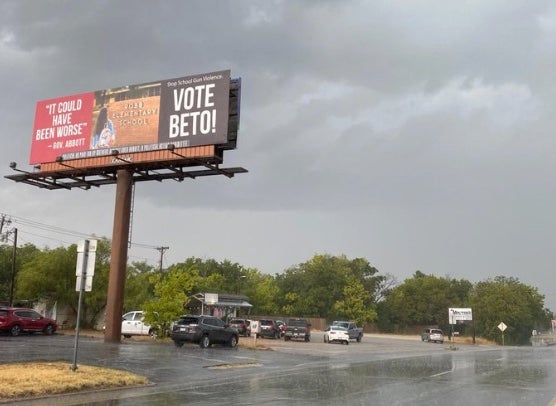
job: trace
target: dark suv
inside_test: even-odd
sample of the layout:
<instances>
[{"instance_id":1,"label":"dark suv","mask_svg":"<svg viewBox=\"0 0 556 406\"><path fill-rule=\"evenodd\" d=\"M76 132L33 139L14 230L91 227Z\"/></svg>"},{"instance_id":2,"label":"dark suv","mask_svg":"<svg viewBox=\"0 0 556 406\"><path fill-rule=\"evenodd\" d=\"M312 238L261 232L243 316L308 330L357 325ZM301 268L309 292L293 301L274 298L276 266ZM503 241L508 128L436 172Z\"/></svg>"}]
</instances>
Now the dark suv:
<instances>
[{"instance_id":1,"label":"dark suv","mask_svg":"<svg viewBox=\"0 0 556 406\"><path fill-rule=\"evenodd\" d=\"M250 320L246 319L242 319L234 318L229 321L229 325L232 327L235 327L238 331L240 335L246 336L250 336L251 334Z\"/></svg>"},{"instance_id":2,"label":"dark suv","mask_svg":"<svg viewBox=\"0 0 556 406\"><path fill-rule=\"evenodd\" d=\"M282 334L280 328L274 320L267 319L263 319L259 321L260 332L259 332L258 336L271 338L280 339Z\"/></svg>"},{"instance_id":3,"label":"dark suv","mask_svg":"<svg viewBox=\"0 0 556 406\"><path fill-rule=\"evenodd\" d=\"M36 332L41 332L46 335L50 335L54 333L58 326L56 321L52 319L44 317L36 311L31 309L25 308L0 307L0 330L7 331L13 336L18 336L23 332L27 332L31 333Z\"/></svg>"},{"instance_id":4,"label":"dark suv","mask_svg":"<svg viewBox=\"0 0 556 406\"><path fill-rule=\"evenodd\" d=\"M186 342L198 343L202 348L206 348L210 346L214 343L225 344L233 348L237 346L239 333L237 329L228 325L223 321L215 317L206 315L197 315L195 316L190 315L186 316L181 316L180 319L174 322L170 336L176 346L181 347Z\"/></svg>"}]
</instances>

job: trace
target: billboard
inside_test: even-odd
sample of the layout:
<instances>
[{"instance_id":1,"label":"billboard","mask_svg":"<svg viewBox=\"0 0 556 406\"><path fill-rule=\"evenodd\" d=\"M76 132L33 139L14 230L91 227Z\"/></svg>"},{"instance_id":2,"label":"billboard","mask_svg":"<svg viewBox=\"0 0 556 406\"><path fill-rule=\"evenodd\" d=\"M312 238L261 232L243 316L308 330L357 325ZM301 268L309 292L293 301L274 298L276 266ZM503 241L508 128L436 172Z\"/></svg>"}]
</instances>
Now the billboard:
<instances>
[{"instance_id":1,"label":"billboard","mask_svg":"<svg viewBox=\"0 0 556 406\"><path fill-rule=\"evenodd\" d=\"M54 162L60 157L64 160L91 158L108 156L115 147L121 153L138 153L165 149L172 143L176 148L224 144L228 143L228 129L230 86L230 71L226 70L147 83L85 93L37 102L30 156L30 165Z\"/></svg>"},{"instance_id":2,"label":"billboard","mask_svg":"<svg viewBox=\"0 0 556 406\"><path fill-rule=\"evenodd\" d=\"M449 324L459 324L456 322L461 321L459 322L465 321L469 321L473 320L472 315L472 309L470 308L449 308Z\"/></svg>"}]
</instances>

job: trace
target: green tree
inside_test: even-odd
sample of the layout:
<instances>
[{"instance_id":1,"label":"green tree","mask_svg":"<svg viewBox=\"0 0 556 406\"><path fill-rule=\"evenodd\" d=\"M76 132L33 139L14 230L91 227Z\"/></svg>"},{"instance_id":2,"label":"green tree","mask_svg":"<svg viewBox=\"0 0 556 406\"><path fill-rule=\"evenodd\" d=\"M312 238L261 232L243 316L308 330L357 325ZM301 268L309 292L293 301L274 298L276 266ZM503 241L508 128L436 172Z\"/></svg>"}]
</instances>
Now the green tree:
<instances>
[{"instance_id":1,"label":"green tree","mask_svg":"<svg viewBox=\"0 0 556 406\"><path fill-rule=\"evenodd\" d=\"M383 277L377 275L378 270L371 266L367 260L360 258L350 260L344 255L339 256L323 255L315 255L311 260L288 269L282 274L276 276L276 281L281 292L280 309L287 315L313 317L323 317L331 320L339 316L339 308L345 314L348 306L354 303L345 294L352 294L353 290L344 290L350 280L356 280L363 288L366 293L363 297L363 306L367 309L373 309L377 292ZM339 301L343 301L341 308L334 305Z\"/></svg>"},{"instance_id":2,"label":"green tree","mask_svg":"<svg viewBox=\"0 0 556 406\"><path fill-rule=\"evenodd\" d=\"M1 245L0 248L0 302L9 302L10 295L11 277L11 273L12 249L6 245Z\"/></svg>"},{"instance_id":3,"label":"green tree","mask_svg":"<svg viewBox=\"0 0 556 406\"><path fill-rule=\"evenodd\" d=\"M77 245L72 245L66 248L60 247L55 249L33 250L31 254L22 265L17 275L16 296L21 299L25 298L36 302L41 301L51 308L55 303L59 306L69 306L76 315L79 294L76 290L76 279ZM97 246L94 277L92 291L84 293L81 317L81 323L83 327L94 327L97 319L104 310L106 303L107 288L108 284L110 242L106 239L99 239Z\"/></svg>"},{"instance_id":4,"label":"green tree","mask_svg":"<svg viewBox=\"0 0 556 406\"><path fill-rule=\"evenodd\" d=\"M196 268L192 267L185 270L178 267L170 270L165 276L158 273L151 275L150 283L154 284L154 294L155 298L145 303L143 307L145 311L145 322L156 328L161 332L168 331L171 323L175 320L183 313L184 307L188 297L195 293L194 287L199 285L201 276Z\"/></svg>"},{"instance_id":5,"label":"green tree","mask_svg":"<svg viewBox=\"0 0 556 406\"><path fill-rule=\"evenodd\" d=\"M167 270L181 270L187 272L193 269L197 270L200 277L197 281L194 287L195 293L200 292L227 293L239 293L243 278L247 273L243 266L236 263L226 260L219 262L213 259L204 260L199 258L191 257L180 263L170 266Z\"/></svg>"},{"instance_id":6,"label":"green tree","mask_svg":"<svg viewBox=\"0 0 556 406\"><path fill-rule=\"evenodd\" d=\"M448 330L448 307L462 307L468 303L468 294L473 285L467 280L456 280L448 278L442 278L416 271L413 277L408 279L391 290L386 299L379 307L380 311L379 326L386 331L405 331L408 326L421 325L438 325Z\"/></svg>"},{"instance_id":7,"label":"green tree","mask_svg":"<svg viewBox=\"0 0 556 406\"><path fill-rule=\"evenodd\" d=\"M544 296L540 294L536 288L521 283L517 278L498 276L493 279L477 283L473 289L470 298L470 303L473 310L473 317L477 335L500 343L502 339L502 332L496 327L502 322L508 326L504 333L506 344L528 344L533 329L541 329L548 328L550 324L551 314L544 306Z\"/></svg>"},{"instance_id":8,"label":"green tree","mask_svg":"<svg viewBox=\"0 0 556 406\"><path fill-rule=\"evenodd\" d=\"M345 285L343 293L344 299L337 301L334 305L334 309L338 315L345 319L356 321L359 325L363 325L366 323L375 321L377 317L377 314L375 309L376 305L369 306L370 294L359 280L352 276Z\"/></svg>"},{"instance_id":9,"label":"green tree","mask_svg":"<svg viewBox=\"0 0 556 406\"><path fill-rule=\"evenodd\" d=\"M146 311L145 320L152 325L159 327L159 331L166 331L165 329L177 317L182 314L188 297L196 293L239 293L247 295L257 312L265 314L275 314L278 308L275 300L279 293L273 277L269 275L262 275L258 270L245 268L236 263L228 261L203 260L193 257L187 259L183 262L170 266L167 272L151 272L148 280L149 284L154 287L152 299L145 302L141 308Z\"/></svg>"},{"instance_id":10,"label":"green tree","mask_svg":"<svg viewBox=\"0 0 556 406\"><path fill-rule=\"evenodd\" d=\"M75 273L77 256L76 251L76 244L67 248L61 247L54 249L45 249L40 251L36 251L22 266L17 275L16 292L16 297L21 299L25 298L34 301L41 301L51 308L56 302L60 305L67 305L76 310L77 306L77 294L75 290L76 278Z\"/></svg>"},{"instance_id":11,"label":"green tree","mask_svg":"<svg viewBox=\"0 0 556 406\"><path fill-rule=\"evenodd\" d=\"M246 277L243 283L245 287L242 293L248 296L250 303L254 306L251 310L254 314L269 315L275 315L279 313L280 308L278 302L280 295L280 290L273 276L269 275L265 275L254 269L251 269L246 272Z\"/></svg>"},{"instance_id":12,"label":"green tree","mask_svg":"<svg viewBox=\"0 0 556 406\"><path fill-rule=\"evenodd\" d=\"M14 302L16 303L18 298L20 300L25 300L29 298L15 296L17 293L16 284L17 286L17 275L21 269L23 264L25 264L33 254L40 250L32 244L26 244L16 248L16 261L15 268L12 266L13 262L14 250L13 245L0 245L0 302L9 302L11 292L12 276L13 271L15 270L14 281Z\"/></svg>"},{"instance_id":13,"label":"green tree","mask_svg":"<svg viewBox=\"0 0 556 406\"><path fill-rule=\"evenodd\" d=\"M124 312L141 309L143 309L143 305L154 298L154 286L151 281L153 280L152 275L160 272L152 266L147 264L146 262L133 262L132 265L128 266L126 272L126 277L124 303Z\"/></svg>"}]
</instances>

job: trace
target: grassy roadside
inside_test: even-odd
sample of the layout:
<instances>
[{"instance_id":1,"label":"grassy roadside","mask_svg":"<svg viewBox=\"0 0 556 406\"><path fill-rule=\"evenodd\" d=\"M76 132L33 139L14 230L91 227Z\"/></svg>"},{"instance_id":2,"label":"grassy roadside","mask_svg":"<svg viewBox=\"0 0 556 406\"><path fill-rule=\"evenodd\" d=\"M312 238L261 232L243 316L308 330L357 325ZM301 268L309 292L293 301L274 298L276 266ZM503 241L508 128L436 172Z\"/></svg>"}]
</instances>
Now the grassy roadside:
<instances>
[{"instance_id":1,"label":"grassy roadside","mask_svg":"<svg viewBox=\"0 0 556 406\"><path fill-rule=\"evenodd\" d=\"M150 384L146 377L124 371L84 365L80 364L76 371L72 371L69 362L26 362L4 364L0 369L0 405L18 400L73 393L91 390L115 389L130 386L139 386ZM250 338L241 337L239 342L238 347L261 350L269 350L272 348L259 340L255 341ZM171 340L167 338L159 339L138 336L127 339L122 339L123 344L127 341L134 342L167 342L171 345ZM103 332L91 330L80 331L80 337L87 337L103 339ZM69 335L75 335L75 330L61 330L56 334Z\"/></svg>"},{"instance_id":2,"label":"grassy roadside","mask_svg":"<svg viewBox=\"0 0 556 406\"><path fill-rule=\"evenodd\" d=\"M33 362L31 363L14 363L4 364L0 370L0 403L4 403L23 399L40 397L92 390L118 388L129 386L136 386L149 384L148 378L123 371L97 367L80 365L76 371L72 371L70 364L63 362Z\"/></svg>"}]
</instances>

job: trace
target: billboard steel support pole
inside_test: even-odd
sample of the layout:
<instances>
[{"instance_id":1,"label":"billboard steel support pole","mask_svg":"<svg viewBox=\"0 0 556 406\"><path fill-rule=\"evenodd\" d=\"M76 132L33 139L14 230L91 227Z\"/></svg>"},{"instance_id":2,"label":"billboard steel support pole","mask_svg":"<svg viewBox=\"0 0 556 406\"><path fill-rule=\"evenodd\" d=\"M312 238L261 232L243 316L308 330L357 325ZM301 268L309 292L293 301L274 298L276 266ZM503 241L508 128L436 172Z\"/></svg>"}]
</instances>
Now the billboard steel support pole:
<instances>
[{"instance_id":1,"label":"billboard steel support pole","mask_svg":"<svg viewBox=\"0 0 556 406\"><path fill-rule=\"evenodd\" d=\"M106 310L106 327L104 339L105 342L120 342L121 338L121 323L123 308L123 304L128 247L128 241L130 221L131 204L133 184L133 176L130 170L122 169L117 171L117 181L111 255L109 281Z\"/></svg>"}]
</instances>

